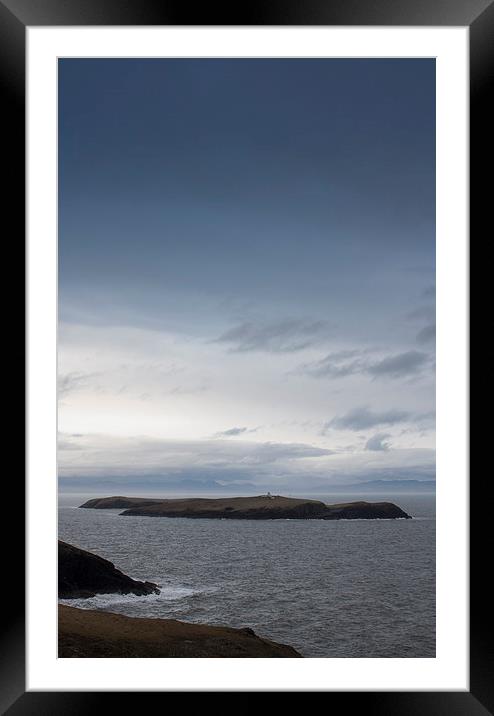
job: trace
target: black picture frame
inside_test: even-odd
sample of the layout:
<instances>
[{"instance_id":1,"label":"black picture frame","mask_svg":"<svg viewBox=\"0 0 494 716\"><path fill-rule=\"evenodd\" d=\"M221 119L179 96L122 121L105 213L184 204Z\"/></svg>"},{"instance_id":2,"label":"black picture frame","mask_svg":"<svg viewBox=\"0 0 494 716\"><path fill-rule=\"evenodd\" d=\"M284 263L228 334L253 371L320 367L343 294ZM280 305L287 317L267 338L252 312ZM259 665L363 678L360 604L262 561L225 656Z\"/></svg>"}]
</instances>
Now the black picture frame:
<instances>
[{"instance_id":1,"label":"black picture frame","mask_svg":"<svg viewBox=\"0 0 494 716\"><path fill-rule=\"evenodd\" d=\"M489 143L494 117L489 105L491 81L494 76L494 0L362 0L342 1L306 0L303 4L294 0L254 2L225 8L208 4L193 8L187 3L152 0L0 0L0 80L4 146L12 158L4 165L3 224L10 226L9 245L18 251L20 261L24 260L25 170L25 76L26 27L31 26L127 25L289 25L469 26L470 41L470 232L481 248L489 217L491 182L484 179L485 166L492 168L493 150ZM383 716L421 714L475 716L494 712L494 697L491 596L485 580L490 571L485 546L489 544L490 531L485 504L485 485L471 480L470 529L471 576L470 587L470 692L330 692L324 694L326 708L342 710L354 707L359 712ZM7 580L3 592L2 657L0 661L0 710L12 716L23 714L85 714L102 707L115 706L114 699L124 697L126 706L132 708L144 693L86 692L25 692L24 536L18 523L14 537L4 535L4 550L8 551ZM25 485L18 474L17 479L9 478L9 500L21 515L20 505L25 504ZM481 281L471 298L478 309L488 297L488 285ZM251 692L241 700L242 710L251 707L268 695ZM189 693L194 700L201 699L200 706L214 705L215 693ZM16 337L17 354L25 339L16 322L13 332ZM165 708L173 694L157 693ZM296 705L298 694L290 693L291 704ZM234 696L236 709L240 705Z\"/></svg>"}]
</instances>

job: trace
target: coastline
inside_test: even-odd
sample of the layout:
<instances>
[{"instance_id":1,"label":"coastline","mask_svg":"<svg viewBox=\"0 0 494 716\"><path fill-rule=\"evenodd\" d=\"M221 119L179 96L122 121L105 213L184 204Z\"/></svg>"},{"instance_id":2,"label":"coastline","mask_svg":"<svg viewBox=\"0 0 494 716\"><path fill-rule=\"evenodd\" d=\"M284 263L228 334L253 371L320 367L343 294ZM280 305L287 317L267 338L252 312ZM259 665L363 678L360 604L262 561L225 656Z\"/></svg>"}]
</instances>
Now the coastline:
<instances>
[{"instance_id":1,"label":"coastline","mask_svg":"<svg viewBox=\"0 0 494 716\"><path fill-rule=\"evenodd\" d=\"M60 538L114 561L116 566L136 580L152 580L162 588L162 595L136 597L119 595L62 603L72 606L142 618L171 618L191 623L225 625L236 628L251 627L261 636L296 648L305 657L383 657L434 656L434 580L430 569L434 562L435 501L433 496L408 497L386 494L376 499L392 499L416 519L408 520L267 520L175 519L149 520L143 517L120 518L121 509L77 509L96 493L62 494L59 515ZM370 636L365 643L355 639L355 623L365 624ZM314 497L327 503L342 502L351 495L320 494ZM347 609L339 609L341 597L351 602L352 620ZM378 599L381 608L369 614L368 604ZM398 625L394 617L398 609L402 620ZM417 547L411 555L411 543ZM371 502L374 495L364 495ZM421 620L415 616L420 608ZM129 491L122 494L140 495Z\"/></svg>"},{"instance_id":2,"label":"coastline","mask_svg":"<svg viewBox=\"0 0 494 716\"><path fill-rule=\"evenodd\" d=\"M59 605L59 650L57 655L61 658L303 658L293 647L260 637L250 628L243 629L187 623L171 619L145 618L131 617L118 614Z\"/></svg>"},{"instance_id":3,"label":"coastline","mask_svg":"<svg viewBox=\"0 0 494 716\"><path fill-rule=\"evenodd\" d=\"M185 657L202 658L303 658L293 647L260 637L250 628L237 629L225 626L214 626L184 622L172 619L132 617L105 611L73 607L66 604L58 604L58 655L62 658L124 657L141 658ZM161 593L158 584L133 580L115 567L113 563L97 555L59 540L58 545L59 564L58 581L59 599L88 599L98 594L131 594L145 596Z\"/></svg>"}]
</instances>

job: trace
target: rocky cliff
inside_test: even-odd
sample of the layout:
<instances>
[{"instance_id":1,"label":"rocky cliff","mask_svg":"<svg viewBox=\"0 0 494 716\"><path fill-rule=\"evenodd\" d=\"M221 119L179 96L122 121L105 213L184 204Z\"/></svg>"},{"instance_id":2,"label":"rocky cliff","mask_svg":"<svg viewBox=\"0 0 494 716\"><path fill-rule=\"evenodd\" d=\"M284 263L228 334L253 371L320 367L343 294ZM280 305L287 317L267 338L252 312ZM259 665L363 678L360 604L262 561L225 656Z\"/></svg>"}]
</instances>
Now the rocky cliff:
<instances>
[{"instance_id":1,"label":"rocky cliff","mask_svg":"<svg viewBox=\"0 0 494 716\"><path fill-rule=\"evenodd\" d=\"M115 567L111 562L99 556L59 540L58 545L58 590L59 598L88 598L103 593L115 593L143 595L160 592L158 586L150 582L144 582L133 580Z\"/></svg>"}]
</instances>

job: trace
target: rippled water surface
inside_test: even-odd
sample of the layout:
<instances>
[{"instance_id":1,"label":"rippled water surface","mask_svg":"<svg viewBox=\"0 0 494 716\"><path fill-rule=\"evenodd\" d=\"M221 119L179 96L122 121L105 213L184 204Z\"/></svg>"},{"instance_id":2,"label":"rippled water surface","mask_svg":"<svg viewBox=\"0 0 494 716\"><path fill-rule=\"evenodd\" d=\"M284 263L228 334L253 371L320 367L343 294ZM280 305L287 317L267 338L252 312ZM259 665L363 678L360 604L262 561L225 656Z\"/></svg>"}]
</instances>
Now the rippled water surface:
<instances>
[{"instance_id":1,"label":"rippled water surface","mask_svg":"<svg viewBox=\"0 0 494 716\"><path fill-rule=\"evenodd\" d=\"M376 496L365 498L371 501L390 499L416 518L412 520L351 521L287 520L260 521L138 517L121 517L118 510L74 509L92 495L61 495L59 502L59 538L105 557L133 578L158 582L162 594L142 597L106 595L87 600L67 600L73 606L103 609L133 616L175 618L186 621L254 628L257 634L294 646L306 657L435 657L435 501L433 496ZM363 498L334 495L315 497L329 503Z\"/></svg>"}]
</instances>

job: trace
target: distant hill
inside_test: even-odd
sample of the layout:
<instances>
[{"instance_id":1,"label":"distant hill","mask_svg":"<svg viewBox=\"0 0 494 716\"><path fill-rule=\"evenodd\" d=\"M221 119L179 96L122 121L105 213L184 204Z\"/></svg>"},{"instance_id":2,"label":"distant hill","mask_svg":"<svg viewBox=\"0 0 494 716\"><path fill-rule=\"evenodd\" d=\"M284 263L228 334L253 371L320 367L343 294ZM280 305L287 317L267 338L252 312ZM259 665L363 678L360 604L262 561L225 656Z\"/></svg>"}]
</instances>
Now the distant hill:
<instances>
[{"instance_id":1,"label":"distant hill","mask_svg":"<svg viewBox=\"0 0 494 716\"><path fill-rule=\"evenodd\" d=\"M404 493L434 493L436 489L436 485L435 481L404 480L374 480L358 483L321 486L319 489L328 492L339 492L343 493L350 492L359 492L363 494L375 492L386 493L393 493L397 492Z\"/></svg>"},{"instance_id":2,"label":"distant hill","mask_svg":"<svg viewBox=\"0 0 494 716\"><path fill-rule=\"evenodd\" d=\"M171 495L175 494L196 496L209 495L257 495L259 491L272 489L271 485L259 485L249 482L230 482L226 484L210 479L198 480L174 480L155 475L138 478L125 476L96 478L87 476L67 477L63 476L59 477L59 488L64 492L74 492L100 494L130 494ZM356 483L342 484L320 483L312 486L305 484L304 493L317 494L340 493L358 493L362 495L376 493L435 493L435 481L406 479L398 480L379 479ZM296 494L300 491L293 484L286 490Z\"/></svg>"}]
</instances>

